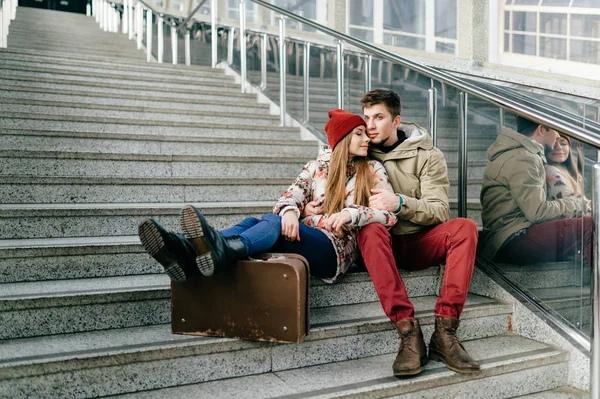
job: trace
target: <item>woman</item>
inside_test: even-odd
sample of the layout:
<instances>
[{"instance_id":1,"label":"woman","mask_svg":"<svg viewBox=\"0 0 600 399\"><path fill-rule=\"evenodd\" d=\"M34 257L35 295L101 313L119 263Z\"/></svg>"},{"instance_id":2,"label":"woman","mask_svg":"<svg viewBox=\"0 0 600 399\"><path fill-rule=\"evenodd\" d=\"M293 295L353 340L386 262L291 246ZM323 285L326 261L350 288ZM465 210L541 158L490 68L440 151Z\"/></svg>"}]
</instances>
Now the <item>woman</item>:
<instances>
[{"instance_id":1,"label":"woman","mask_svg":"<svg viewBox=\"0 0 600 399\"><path fill-rule=\"evenodd\" d=\"M570 137L561 134L551 150L546 150L546 156L548 163L546 167L547 199L552 200L570 197L579 197L586 201L589 208L589 201L585 197L583 182L583 178L581 174L583 157L579 156L577 161L573 154Z\"/></svg>"},{"instance_id":2,"label":"woman","mask_svg":"<svg viewBox=\"0 0 600 399\"><path fill-rule=\"evenodd\" d=\"M367 160L369 138L366 132L366 125L361 116L340 110L331 110L329 114L329 120L325 127L331 151L324 151L317 160L308 162L296 180L276 203L271 214L265 214L262 219L248 218L236 226L219 232L210 226L201 211L188 204L180 212L180 221L184 236L168 232L153 220L147 219L141 222L139 228L140 239L146 251L165 267L167 273L174 281L182 281L197 271L209 277L240 259L269 251L300 254L308 260L312 275L331 283L338 281L357 257L356 236L359 228L369 223L378 222L389 228L395 224L396 218L393 213L368 208L368 200L373 187L392 191L385 169L379 162ZM302 216L305 204L316 199L323 200L323 214L306 217Z\"/></svg>"}]
</instances>

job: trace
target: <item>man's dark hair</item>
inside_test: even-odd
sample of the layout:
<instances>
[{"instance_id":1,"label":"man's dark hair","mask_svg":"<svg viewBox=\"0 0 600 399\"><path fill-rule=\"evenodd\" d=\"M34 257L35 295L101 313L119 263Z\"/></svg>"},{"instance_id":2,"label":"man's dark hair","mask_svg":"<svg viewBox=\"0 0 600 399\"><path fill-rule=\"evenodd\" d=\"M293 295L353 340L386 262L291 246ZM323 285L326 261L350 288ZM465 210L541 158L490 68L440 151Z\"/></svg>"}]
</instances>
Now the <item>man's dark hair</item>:
<instances>
[{"instance_id":1,"label":"man's dark hair","mask_svg":"<svg viewBox=\"0 0 600 399\"><path fill-rule=\"evenodd\" d=\"M516 116L517 124L517 131L522 134L526 136L531 137L539 125L540 124L530 121L530 120L520 116Z\"/></svg>"},{"instance_id":2,"label":"man's dark hair","mask_svg":"<svg viewBox=\"0 0 600 399\"><path fill-rule=\"evenodd\" d=\"M394 119L397 115L401 115L401 100L399 94L389 89L382 88L372 90L365 94L361 99L361 104L362 108L368 107L383 103Z\"/></svg>"}]
</instances>

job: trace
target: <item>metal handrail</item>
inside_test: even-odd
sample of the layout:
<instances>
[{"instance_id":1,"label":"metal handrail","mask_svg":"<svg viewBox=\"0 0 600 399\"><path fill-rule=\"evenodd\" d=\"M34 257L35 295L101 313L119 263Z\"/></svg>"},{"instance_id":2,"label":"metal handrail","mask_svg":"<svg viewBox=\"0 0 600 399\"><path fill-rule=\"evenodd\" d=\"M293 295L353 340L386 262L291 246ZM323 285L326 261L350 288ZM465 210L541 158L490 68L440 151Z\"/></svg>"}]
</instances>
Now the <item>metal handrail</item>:
<instances>
[{"instance_id":1,"label":"metal handrail","mask_svg":"<svg viewBox=\"0 0 600 399\"><path fill-rule=\"evenodd\" d=\"M558 130L584 143L600 148L600 138L590 134L585 130L570 125L559 118L550 115L529 105L522 104L512 99L498 95L469 82L465 81L450 74L408 59L363 41L339 32L301 16L292 13L282 8L273 5L263 0L250 0L255 3L282 15L302 23L342 41L346 42L370 54L404 66L421 74L454 87L462 91L480 98L488 102L548 127Z\"/></svg>"}]
</instances>

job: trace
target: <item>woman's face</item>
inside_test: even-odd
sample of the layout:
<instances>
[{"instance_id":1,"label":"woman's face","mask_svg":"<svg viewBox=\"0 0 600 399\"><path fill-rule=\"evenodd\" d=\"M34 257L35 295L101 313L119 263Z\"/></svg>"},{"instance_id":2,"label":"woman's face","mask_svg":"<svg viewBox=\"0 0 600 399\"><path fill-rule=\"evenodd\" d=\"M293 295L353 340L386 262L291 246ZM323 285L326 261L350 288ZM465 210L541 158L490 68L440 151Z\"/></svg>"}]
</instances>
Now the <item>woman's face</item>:
<instances>
[{"instance_id":1,"label":"woman's face","mask_svg":"<svg viewBox=\"0 0 600 399\"><path fill-rule=\"evenodd\" d=\"M548 156L549 160L554 163L563 163L568 159L570 151L570 146L568 140L560 136L552 148L552 150Z\"/></svg>"},{"instance_id":2,"label":"woman's face","mask_svg":"<svg viewBox=\"0 0 600 399\"><path fill-rule=\"evenodd\" d=\"M349 146L349 153L351 157L366 157L368 153L368 146L370 139L366 132L366 128L362 125L353 129L351 133L351 138Z\"/></svg>"}]
</instances>

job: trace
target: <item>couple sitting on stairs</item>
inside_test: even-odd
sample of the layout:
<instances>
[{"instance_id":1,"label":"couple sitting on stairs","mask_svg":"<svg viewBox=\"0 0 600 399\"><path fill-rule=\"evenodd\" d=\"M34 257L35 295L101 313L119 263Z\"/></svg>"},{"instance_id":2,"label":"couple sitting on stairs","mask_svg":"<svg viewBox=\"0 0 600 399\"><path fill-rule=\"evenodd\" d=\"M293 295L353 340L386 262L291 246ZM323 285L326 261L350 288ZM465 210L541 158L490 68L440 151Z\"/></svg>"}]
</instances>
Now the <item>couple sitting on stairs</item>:
<instances>
[{"instance_id":1,"label":"couple sitting on stairs","mask_svg":"<svg viewBox=\"0 0 600 399\"><path fill-rule=\"evenodd\" d=\"M308 260L311 274L331 284L341 279L360 254L369 273L384 311L400 334L399 352L393 364L394 376L418 375L428 359L442 361L452 370L463 373L476 372L480 366L464 349L456 334L473 272L478 233L476 224L468 219L449 219L449 184L444 156L433 144L426 130L415 124L401 122L401 102L398 93L384 89L376 89L364 95L361 101L364 117L341 110L331 110L325 127L330 149L322 153L317 160L308 162L296 180L276 203L272 213L263 215L262 219L248 218L228 229L217 231L210 226L201 211L189 204L180 211L182 235L169 232L149 218L140 223L139 231L141 242L150 255L165 267L167 274L176 282L198 272L207 277L234 264L236 260L268 251L300 254ZM442 264L446 264L441 290L435 308L435 330L431 338L428 355L421 329L398 269L418 270Z\"/></svg>"}]
</instances>

